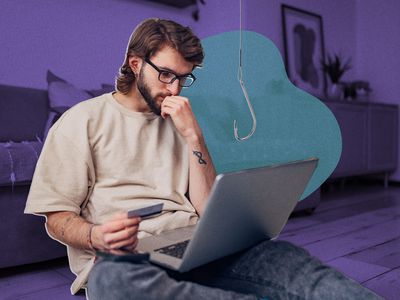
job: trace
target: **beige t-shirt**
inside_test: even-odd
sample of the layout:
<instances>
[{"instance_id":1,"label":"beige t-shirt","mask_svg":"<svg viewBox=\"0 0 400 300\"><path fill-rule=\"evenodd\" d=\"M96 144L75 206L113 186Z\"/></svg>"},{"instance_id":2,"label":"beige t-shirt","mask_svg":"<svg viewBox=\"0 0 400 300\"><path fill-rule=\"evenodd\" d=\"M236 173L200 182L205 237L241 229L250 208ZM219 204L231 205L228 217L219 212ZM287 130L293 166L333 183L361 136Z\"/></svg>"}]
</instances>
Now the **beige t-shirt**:
<instances>
[{"instance_id":1,"label":"beige t-shirt","mask_svg":"<svg viewBox=\"0 0 400 300\"><path fill-rule=\"evenodd\" d=\"M41 215L45 212L60 211L73 211L92 223L99 224L107 221L118 211L126 211L144 207L158 203L164 203L163 211L161 215L142 221L139 227L139 238L175 228L196 224L198 219L195 209L185 195L188 190L189 170L189 160L187 144L176 130L171 118L164 119L152 113L141 113L132 111L119 104L110 93L81 102L69 109L50 129L36 167L26 205L25 212ZM86 284L88 275L93 265L94 253L67 246L70 268L77 276L71 287L71 292L75 293Z\"/></svg>"}]
</instances>

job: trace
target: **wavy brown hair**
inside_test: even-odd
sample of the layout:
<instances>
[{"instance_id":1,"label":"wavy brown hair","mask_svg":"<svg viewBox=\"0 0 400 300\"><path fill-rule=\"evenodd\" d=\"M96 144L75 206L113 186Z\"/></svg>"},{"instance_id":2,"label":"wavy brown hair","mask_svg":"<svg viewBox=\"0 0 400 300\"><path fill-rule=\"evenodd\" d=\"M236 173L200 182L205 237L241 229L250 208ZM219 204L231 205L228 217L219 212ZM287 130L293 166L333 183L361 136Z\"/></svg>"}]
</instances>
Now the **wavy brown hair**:
<instances>
[{"instance_id":1,"label":"wavy brown hair","mask_svg":"<svg viewBox=\"0 0 400 300\"><path fill-rule=\"evenodd\" d=\"M158 52L163 46L169 46L177 50L185 60L192 63L196 66L200 66L204 58L204 52L199 38L193 33L189 27L185 27L173 21L155 18L151 18L144 21L137 26L131 36L128 44L124 63L120 68L115 84L118 91L124 94L129 93L136 79L135 75L129 65L128 57L136 55L142 58L150 58Z\"/></svg>"}]
</instances>

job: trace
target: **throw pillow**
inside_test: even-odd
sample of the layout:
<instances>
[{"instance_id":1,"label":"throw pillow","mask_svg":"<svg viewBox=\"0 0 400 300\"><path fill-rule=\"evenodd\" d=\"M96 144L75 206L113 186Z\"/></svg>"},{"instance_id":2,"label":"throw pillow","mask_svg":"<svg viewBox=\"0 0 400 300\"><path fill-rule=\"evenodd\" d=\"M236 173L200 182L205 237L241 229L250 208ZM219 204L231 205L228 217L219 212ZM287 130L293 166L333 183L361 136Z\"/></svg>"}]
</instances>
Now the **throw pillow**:
<instances>
[{"instance_id":1,"label":"throw pillow","mask_svg":"<svg viewBox=\"0 0 400 300\"><path fill-rule=\"evenodd\" d=\"M63 79L52 72L48 69L46 79L47 79L50 104L50 107L70 107L84 100L91 98L91 94L84 90L76 87L72 84Z\"/></svg>"},{"instance_id":2,"label":"throw pillow","mask_svg":"<svg viewBox=\"0 0 400 300\"><path fill-rule=\"evenodd\" d=\"M45 127L44 136L44 138L45 140L50 129L56 122L61 116L65 111L69 109L69 107L52 107L54 108L50 108L49 116Z\"/></svg>"},{"instance_id":3,"label":"throw pillow","mask_svg":"<svg viewBox=\"0 0 400 300\"><path fill-rule=\"evenodd\" d=\"M51 107L57 107L64 106L71 107L80 102L88 99L92 98L92 95L85 91L76 87L68 82L56 81L49 83L48 90L50 104Z\"/></svg>"},{"instance_id":4,"label":"throw pillow","mask_svg":"<svg viewBox=\"0 0 400 300\"><path fill-rule=\"evenodd\" d=\"M48 117L45 127L43 137L44 141L45 140L47 136L49 131L53 124L57 121L59 117L57 117L57 113L52 111L50 111Z\"/></svg>"},{"instance_id":5,"label":"throw pillow","mask_svg":"<svg viewBox=\"0 0 400 300\"><path fill-rule=\"evenodd\" d=\"M44 140L46 139L48 132L52 126L66 110L78 103L84 100L99 96L105 93L108 93L114 91L114 86L109 84L102 84L102 88L97 90L91 90L87 91L76 87L72 84L63 79L52 72L48 69L46 78L48 85L48 93L50 105L50 110L47 122L45 127L44 134Z\"/></svg>"},{"instance_id":6,"label":"throw pillow","mask_svg":"<svg viewBox=\"0 0 400 300\"><path fill-rule=\"evenodd\" d=\"M63 82L67 82L67 81L54 74L54 73L49 70L47 72L46 78L48 85L51 82L59 81Z\"/></svg>"},{"instance_id":7,"label":"throw pillow","mask_svg":"<svg viewBox=\"0 0 400 300\"><path fill-rule=\"evenodd\" d=\"M48 92L50 108L48 119L46 123L43 136L45 140L49 131L51 127L66 110L78 103L84 100L89 99L93 97L90 93L82 89L80 89L48 70L46 78L48 83Z\"/></svg>"},{"instance_id":8,"label":"throw pillow","mask_svg":"<svg viewBox=\"0 0 400 300\"><path fill-rule=\"evenodd\" d=\"M109 93L114 91L115 89L113 85L107 84L102 84L102 88L101 89L91 90L87 91L94 97L97 97L106 93Z\"/></svg>"}]
</instances>

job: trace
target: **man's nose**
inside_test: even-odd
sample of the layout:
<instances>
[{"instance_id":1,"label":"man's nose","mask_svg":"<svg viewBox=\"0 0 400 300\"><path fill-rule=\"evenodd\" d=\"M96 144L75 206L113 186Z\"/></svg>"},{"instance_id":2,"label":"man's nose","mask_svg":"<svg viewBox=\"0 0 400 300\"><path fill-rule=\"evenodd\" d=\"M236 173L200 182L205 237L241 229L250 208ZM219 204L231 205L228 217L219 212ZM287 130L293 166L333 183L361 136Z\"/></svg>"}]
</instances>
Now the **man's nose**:
<instances>
[{"instance_id":1,"label":"man's nose","mask_svg":"<svg viewBox=\"0 0 400 300\"><path fill-rule=\"evenodd\" d=\"M168 89L172 95L176 96L177 95L180 93L181 87L179 85L179 79L174 80L172 83L171 82L168 86Z\"/></svg>"}]
</instances>

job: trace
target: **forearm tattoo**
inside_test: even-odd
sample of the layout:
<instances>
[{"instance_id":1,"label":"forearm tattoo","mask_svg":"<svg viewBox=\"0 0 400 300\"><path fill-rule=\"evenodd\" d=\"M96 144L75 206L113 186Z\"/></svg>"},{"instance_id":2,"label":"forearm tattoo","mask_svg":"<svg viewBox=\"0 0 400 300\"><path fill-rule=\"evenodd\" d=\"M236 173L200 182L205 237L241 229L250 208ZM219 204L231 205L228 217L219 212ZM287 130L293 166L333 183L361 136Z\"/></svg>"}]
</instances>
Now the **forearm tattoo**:
<instances>
[{"instance_id":1,"label":"forearm tattoo","mask_svg":"<svg viewBox=\"0 0 400 300\"><path fill-rule=\"evenodd\" d=\"M65 235L65 231L66 227L71 220L79 216L75 215L72 215L74 216L68 216L65 221L61 228L61 235L63 239Z\"/></svg>"},{"instance_id":2,"label":"forearm tattoo","mask_svg":"<svg viewBox=\"0 0 400 300\"><path fill-rule=\"evenodd\" d=\"M198 156L199 161L198 159L199 164L207 164L207 162L202 158L203 154L201 152L197 151L193 151L193 156L194 154L197 158Z\"/></svg>"}]
</instances>

